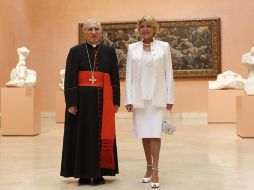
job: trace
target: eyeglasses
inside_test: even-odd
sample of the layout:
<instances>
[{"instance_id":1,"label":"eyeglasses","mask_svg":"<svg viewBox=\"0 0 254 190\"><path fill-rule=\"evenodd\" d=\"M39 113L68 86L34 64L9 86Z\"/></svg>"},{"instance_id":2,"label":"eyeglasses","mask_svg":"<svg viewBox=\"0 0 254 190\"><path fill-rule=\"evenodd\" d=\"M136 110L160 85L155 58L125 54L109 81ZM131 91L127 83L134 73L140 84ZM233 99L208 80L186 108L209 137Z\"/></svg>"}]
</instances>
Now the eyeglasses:
<instances>
[{"instance_id":1,"label":"eyeglasses","mask_svg":"<svg viewBox=\"0 0 254 190\"><path fill-rule=\"evenodd\" d=\"M102 30L100 28L96 27L90 27L92 28L87 28L87 31L90 32L100 32Z\"/></svg>"}]
</instances>

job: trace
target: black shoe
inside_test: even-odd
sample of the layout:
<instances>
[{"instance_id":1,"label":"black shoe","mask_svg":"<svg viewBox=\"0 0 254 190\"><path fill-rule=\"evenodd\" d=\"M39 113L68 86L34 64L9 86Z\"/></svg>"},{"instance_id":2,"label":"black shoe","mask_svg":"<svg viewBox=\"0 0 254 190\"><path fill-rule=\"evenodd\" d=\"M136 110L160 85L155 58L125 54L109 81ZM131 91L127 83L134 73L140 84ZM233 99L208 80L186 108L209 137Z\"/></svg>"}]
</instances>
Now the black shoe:
<instances>
[{"instance_id":1,"label":"black shoe","mask_svg":"<svg viewBox=\"0 0 254 190\"><path fill-rule=\"evenodd\" d=\"M80 178L78 181L79 185L82 185L91 184L91 179L89 178Z\"/></svg>"},{"instance_id":2,"label":"black shoe","mask_svg":"<svg viewBox=\"0 0 254 190\"><path fill-rule=\"evenodd\" d=\"M100 178L94 178L93 180L93 184L98 185L105 184L105 179L102 177L98 177Z\"/></svg>"}]
</instances>

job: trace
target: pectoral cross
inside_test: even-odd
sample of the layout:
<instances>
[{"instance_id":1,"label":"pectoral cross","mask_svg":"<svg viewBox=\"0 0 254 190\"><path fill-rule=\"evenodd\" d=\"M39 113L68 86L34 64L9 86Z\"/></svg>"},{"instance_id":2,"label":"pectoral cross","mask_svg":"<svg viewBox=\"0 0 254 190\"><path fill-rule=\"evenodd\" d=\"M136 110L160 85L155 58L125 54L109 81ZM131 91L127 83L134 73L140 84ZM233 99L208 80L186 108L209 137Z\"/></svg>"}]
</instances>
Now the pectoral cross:
<instances>
[{"instance_id":1,"label":"pectoral cross","mask_svg":"<svg viewBox=\"0 0 254 190\"><path fill-rule=\"evenodd\" d=\"M96 83L96 79L95 79L93 74L92 73L92 78L88 80L93 84L94 84L95 81Z\"/></svg>"}]
</instances>

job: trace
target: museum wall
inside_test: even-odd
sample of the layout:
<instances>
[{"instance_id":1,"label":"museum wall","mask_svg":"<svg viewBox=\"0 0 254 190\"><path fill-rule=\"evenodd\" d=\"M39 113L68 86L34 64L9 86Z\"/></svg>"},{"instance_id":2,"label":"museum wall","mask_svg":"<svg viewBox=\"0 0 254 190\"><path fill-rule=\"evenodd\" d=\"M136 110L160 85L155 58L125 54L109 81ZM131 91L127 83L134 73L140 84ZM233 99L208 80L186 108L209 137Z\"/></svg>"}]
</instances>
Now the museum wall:
<instances>
[{"instance_id":1,"label":"museum wall","mask_svg":"<svg viewBox=\"0 0 254 190\"><path fill-rule=\"evenodd\" d=\"M30 46L31 42L29 38L30 36L30 30L29 19L30 9L28 4L26 0L13 0L15 1L0 0L0 58L0 87L4 87L6 82L8 82L11 69L15 67L18 61L17 48L22 46L24 44ZM27 59L29 67L31 63L30 57ZM1 92L0 95L1 98Z\"/></svg>"},{"instance_id":2,"label":"museum wall","mask_svg":"<svg viewBox=\"0 0 254 190\"><path fill-rule=\"evenodd\" d=\"M14 0L0 0L0 53L0 84L2 88L9 79L10 69L16 66L18 60L16 49L17 48L25 45L30 51L27 61L27 65L32 69L37 71L38 79L36 90L39 99L38 104L42 112L55 112L55 95L58 90L59 74L60 69L64 68L66 57L70 48L78 43L78 23L88 18L97 18L103 21L133 21L145 14L149 14L158 19L182 19L212 17L221 17L221 50L222 71L230 70L242 74L243 77L247 78L247 70L241 64L241 58L242 54L248 52L254 44L253 32L254 0L231 0L233 1L221 0L160 0L156 1L144 0L130 0L126 1L116 0L109 0L105 1L99 0ZM175 112L207 112L207 96L208 80L213 80L216 78L186 78L175 80ZM122 91L124 91L124 80L122 83ZM124 92L122 92L122 97L124 96Z\"/></svg>"}]
</instances>

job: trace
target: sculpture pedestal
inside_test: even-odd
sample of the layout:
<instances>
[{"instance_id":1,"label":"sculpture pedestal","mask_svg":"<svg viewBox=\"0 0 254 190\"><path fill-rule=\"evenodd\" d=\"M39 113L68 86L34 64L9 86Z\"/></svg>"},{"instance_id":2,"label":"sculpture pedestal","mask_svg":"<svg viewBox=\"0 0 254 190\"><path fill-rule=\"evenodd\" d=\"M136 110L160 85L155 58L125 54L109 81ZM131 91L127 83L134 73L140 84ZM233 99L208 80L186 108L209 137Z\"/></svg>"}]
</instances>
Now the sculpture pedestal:
<instances>
[{"instance_id":1,"label":"sculpture pedestal","mask_svg":"<svg viewBox=\"0 0 254 190\"><path fill-rule=\"evenodd\" d=\"M236 96L246 95L244 90L208 90L208 123L217 122L223 122L228 123L226 122L232 123L236 122Z\"/></svg>"},{"instance_id":2,"label":"sculpture pedestal","mask_svg":"<svg viewBox=\"0 0 254 190\"><path fill-rule=\"evenodd\" d=\"M253 110L254 100L254 96L249 96L246 95L242 96L237 96L236 99L236 120L237 118L236 128L237 134L242 137L254 137L254 123Z\"/></svg>"},{"instance_id":3,"label":"sculpture pedestal","mask_svg":"<svg viewBox=\"0 0 254 190\"><path fill-rule=\"evenodd\" d=\"M65 118L65 106L66 108L65 104L64 93L63 91L57 91L56 94L56 122L59 123L63 123Z\"/></svg>"},{"instance_id":4,"label":"sculpture pedestal","mask_svg":"<svg viewBox=\"0 0 254 190\"><path fill-rule=\"evenodd\" d=\"M1 135L36 135L40 133L40 112L38 108L35 104L35 88L12 88L3 87L1 90L1 114L2 112L1 120Z\"/></svg>"}]
</instances>

